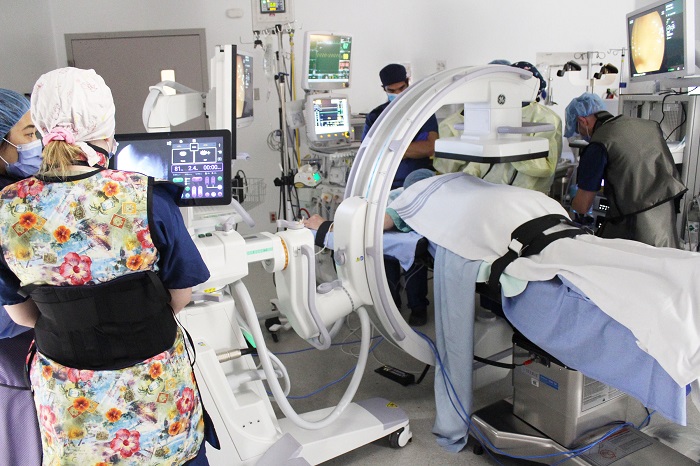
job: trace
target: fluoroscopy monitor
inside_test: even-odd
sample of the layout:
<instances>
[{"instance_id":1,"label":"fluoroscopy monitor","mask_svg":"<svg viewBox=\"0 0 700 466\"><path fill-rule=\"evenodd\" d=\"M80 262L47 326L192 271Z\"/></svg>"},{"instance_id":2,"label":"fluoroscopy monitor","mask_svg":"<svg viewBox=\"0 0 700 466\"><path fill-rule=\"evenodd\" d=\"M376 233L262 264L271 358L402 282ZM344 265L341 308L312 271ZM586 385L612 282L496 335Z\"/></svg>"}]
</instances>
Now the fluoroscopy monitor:
<instances>
[{"instance_id":1,"label":"fluoroscopy monitor","mask_svg":"<svg viewBox=\"0 0 700 466\"><path fill-rule=\"evenodd\" d=\"M200 130L179 132L116 134L115 138L119 143L118 149L110 162L110 168L138 172L159 179L169 180L185 188L178 206L187 207L228 205L231 201L231 160L232 156L231 133L227 130Z\"/></svg>"},{"instance_id":2,"label":"fluoroscopy monitor","mask_svg":"<svg viewBox=\"0 0 700 466\"><path fill-rule=\"evenodd\" d=\"M306 102L305 113L307 132L309 139L314 142L335 141L349 140L351 128L350 119L350 112L348 100L346 96L327 94L316 94L308 97Z\"/></svg>"},{"instance_id":3,"label":"fluoroscopy monitor","mask_svg":"<svg viewBox=\"0 0 700 466\"><path fill-rule=\"evenodd\" d=\"M235 107L236 115L236 127L241 128L249 125L253 122L254 116L254 98L253 75L253 67L254 63L252 55L238 50L236 55L235 72L237 90L236 91L236 103Z\"/></svg>"},{"instance_id":4,"label":"fluoroscopy monitor","mask_svg":"<svg viewBox=\"0 0 700 466\"><path fill-rule=\"evenodd\" d=\"M662 0L627 14L627 36L628 40L630 81L635 82L685 77L695 73L695 0Z\"/></svg>"},{"instance_id":5,"label":"fluoroscopy monitor","mask_svg":"<svg viewBox=\"0 0 700 466\"><path fill-rule=\"evenodd\" d=\"M347 34L307 31L305 35L301 87L306 90L334 90L348 88L350 84L352 57L352 36Z\"/></svg>"}]
</instances>

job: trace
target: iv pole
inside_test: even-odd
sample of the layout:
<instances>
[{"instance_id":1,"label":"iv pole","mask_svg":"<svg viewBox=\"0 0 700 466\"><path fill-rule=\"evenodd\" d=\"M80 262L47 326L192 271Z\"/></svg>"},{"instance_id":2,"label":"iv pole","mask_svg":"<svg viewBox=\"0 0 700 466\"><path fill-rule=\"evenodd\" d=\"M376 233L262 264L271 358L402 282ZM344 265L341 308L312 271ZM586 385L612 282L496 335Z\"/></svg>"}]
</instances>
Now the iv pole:
<instances>
[{"instance_id":1,"label":"iv pole","mask_svg":"<svg viewBox=\"0 0 700 466\"><path fill-rule=\"evenodd\" d=\"M282 25L275 25L272 33L277 35L278 39L278 49L276 52L276 72L275 77L280 103L279 110L280 138L280 165L282 172L282 176L274 180L274 184L280 188L280 196L282 208L280 213L283 220L295 219L299 216L298 207L295 213L293 203L291 190L294 188L294 176L291 170L288 154L288 139L289 135L288 131L286 109L286 85L289 74L284 71L281 65L282 61L280 55L283 50L283 40L282 36L284 32L291 32L283 30ZM260 41L256 40L256 44Z\"/></svg>"}]
</instances>

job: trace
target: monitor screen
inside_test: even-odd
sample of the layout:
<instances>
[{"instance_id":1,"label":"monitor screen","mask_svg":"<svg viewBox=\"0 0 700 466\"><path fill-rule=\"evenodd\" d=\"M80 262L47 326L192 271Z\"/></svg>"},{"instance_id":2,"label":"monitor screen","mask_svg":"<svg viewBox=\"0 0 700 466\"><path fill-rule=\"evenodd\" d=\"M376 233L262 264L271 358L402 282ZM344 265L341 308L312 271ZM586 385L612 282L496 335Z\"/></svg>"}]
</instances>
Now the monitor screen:
<instances>
[{"instance_id":1,"label":"monitor screen","mask_svg":"<svg viewBox=\"0 0 700 466\"><path fill-rule=\"evenodd\" d=\"M630 53L629 65L631 82L683 77L695 73L695 51L694 0L665 0L656 2L646 7L635 11L627 15L627 34Z\"/></svg>"},{"instance_id":2,"label":"monitor screen","mask_svg":"<svg viewBox=\"0 0 700 466\"><path fill-rule=\"evenodd\" d=\"M184 187L179 206L191 206L228 205L231 201L231 133L227 130L210 130L208 131L195 131L160 133L117 134L115 138L119 143L118 149L110 162L110 168L121 170L139 172L152 177L171 181Z\"/></svg>"},{"instance_id":3,"label":"monitor screen","mask_svg":"<svg viewBox=\"0 0 700 466\"><path fill-rule=\"evenodd\" d=\"M253 55L238 51L236 58L236 69L234 75L236 78L236 84L237 88L235 93L236 99L236 126L239 128L250 125L253 120L254 91L253 82Z\"/></svg>"},{"instance_id":4,"label":"monitor screen","mask_svg":"<svg viewBox=\"0 0 700 466\"><path fill-rule=\"evenodd\" d=\"M285 4L285 0L260 0L260 13L270 14L277 13L284 13L286 10Z\"/></svg>"},{"instance_id":5,"label":"monitor screen","mask_svg":"<svg viewBox=\"0 0 700 466\"><path fill-rule=\"evenodd\" d=\"M328 94L321 94L317 95L311 95L306 103L307 109L306 123L308 136L313 141L319 141L348 140L350 131L350 113L349 109L348 98L344 96L336 96Z\"/></svg>"},{"instance_id":6,"label":"monitor screen","mask_svg":"<svg viewBox=\"0 0 700 466\"><path fill-rule=\"evenodd\" d=\"M350 87L352 35L320 32L307 32L305 36L304 49L304 59L302 75L302 88L308 90L330 90Z\"/></svg>"}]
</instances>

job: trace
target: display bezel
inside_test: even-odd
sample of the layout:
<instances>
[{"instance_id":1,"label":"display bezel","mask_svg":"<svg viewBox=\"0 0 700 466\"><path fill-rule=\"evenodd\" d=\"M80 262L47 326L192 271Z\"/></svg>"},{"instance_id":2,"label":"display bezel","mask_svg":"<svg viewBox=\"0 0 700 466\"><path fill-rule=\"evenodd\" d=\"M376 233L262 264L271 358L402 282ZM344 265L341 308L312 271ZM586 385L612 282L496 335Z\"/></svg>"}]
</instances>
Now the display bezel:
<instances>
[{"instance_id":1,"label":"display bezel","mask_svg":"<svg viewBox=\"0 0 700 466\"><path fill-rule=\"evenodd\" d=\"M194 139L199 140L208 140L213 139L222 144L222 159L223 169L222 182L224 187L222 197L204 198L180 198L177 205L181 207L214 206L228 205L231 201L231 172L232 150L231 132L227 130L200 130L196 131L163 132L149 133L128 133L116 134L115 138L119 145L117 151L110 161L109 167L113 169L138 172L152 177L153 173L144 173L136 167L126 167L124 163L120 163L120 154L132 143L148 141L168 143L167 141ZM168 180L172 181L174 176L171 170ZM163 160L163 154L158 154L159 159ZM169 161L168 166L173 165Z\"/></svg>"},{"instance_id":2,"label":"display bezel","mask_svg":"<svg viewBox=\"0 0 700 466\"><path fill-rule=\"evenodd\" d=\"M695 61L695 9L694 0L660 0L626 14L626 28L627 44L629 52L628 68L630 82L659 81L689 76L695 74L696 70ZM667 58L666 49L659 70L639 74L636 69L633 58L632 47L632 32L634 22L647 15L659 10L672 3L677 3L683 6L683 28L682 41L683 49L682 54L683 60L682 69L672 70L667 69L670 64L666 63Z\"/></svg>"},{"instance_id":3,"label":"display bezel","mask_svg":"<svg viewBox=\"0 0 700 466\"><path fill-rule=\"evenodd\" d=\"M349 88L352 80L352 68L353 56L352 47L353 37L351 34L323 31L306 31L304 38L304 48L302 68L302 81L301 83L302 89L313 91L336 90ZM347 78L329 79L310 79L311 68L310 63L312 42L316 36L325 36L343 38L348 39L350 43Z\"/></svg>"}]
</instances>

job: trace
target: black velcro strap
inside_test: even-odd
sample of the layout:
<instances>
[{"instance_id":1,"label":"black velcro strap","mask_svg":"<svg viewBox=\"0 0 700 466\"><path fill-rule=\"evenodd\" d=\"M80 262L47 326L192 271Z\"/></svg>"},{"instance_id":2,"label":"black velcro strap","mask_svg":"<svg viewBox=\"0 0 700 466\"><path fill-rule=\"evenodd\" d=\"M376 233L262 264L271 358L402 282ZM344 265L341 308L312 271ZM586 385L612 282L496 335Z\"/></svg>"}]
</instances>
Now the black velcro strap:
<instances>
[{"instance_id":1,"label":"black velcro strap","mask_svg":"<svg viewBox=\"0 0 700 466\"><path fill-rule=\"evenodd\" d=\"M325 221L318 227L314 243L317 246L323 248L325 247L325 238L330 228L334 223L331 221Z\"/></svg>"},{"instance_id":2,"label":"black velcro strap","mask_svg":"<svg viewBox=\"0 0 700 466\"><path fill-rule=\"evenodd\" d=\"M101 370L121 369L159 354L172 346L178 330L170 305L170 295L158 276L152 270L129 274L100 284L68 286L30 286L28 290L40 313L35 324L35 339L38 350L44 355L63 365L80 369Z\"/></svg>"},{"instance_id":3,"label":"black velcro strap","mask_svg":"<svg viewBox=\"0 0 700 466\"><path fill-rule=\"evenodd\" d=\"M525 257L540 253L545 247L558 239L567 237L571 238L587 232L577 227L569 218L559 214L551 214L527 221L511 233L511 242L508 247L508 252L492 263L488 284L490 289L494 292L498 290L500 276L508 265L519 257ZM573 227L546 235L544 232L553 227L562 224L569 225Z\"/></svg>"}]
</instances>

